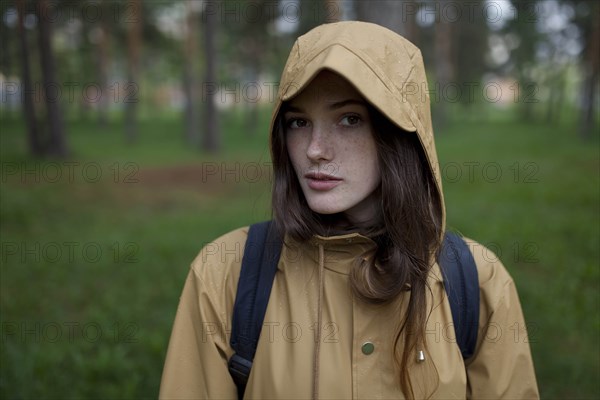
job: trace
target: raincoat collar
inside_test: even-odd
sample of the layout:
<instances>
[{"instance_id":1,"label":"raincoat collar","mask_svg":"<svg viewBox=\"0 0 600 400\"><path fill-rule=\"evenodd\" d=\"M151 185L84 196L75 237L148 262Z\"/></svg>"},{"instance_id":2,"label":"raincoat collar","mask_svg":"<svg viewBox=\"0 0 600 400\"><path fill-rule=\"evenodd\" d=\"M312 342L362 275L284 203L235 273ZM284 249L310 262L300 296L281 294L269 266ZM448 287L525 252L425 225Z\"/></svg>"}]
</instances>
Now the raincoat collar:
<instances>
[{"instance_id":1,"label":"raincoat collar","mask_svg":"<svg viewBox=\"0 0 600 400\"><path fill-rule=\"evenodd\" d=\"M377 248L377 244L371 239L358 233L349 233L344 235L326 236L314 235L311 239L305 242L298 242L286 236L286 242L288 250L287 257L291 260L297 261L293 257L306 257L308 262L312 265L319 265L319 248L322 247L325 253L324 268L339 273L347 275L350 273L353 263L360 261L373 256ZM281 262L278 266L279 270L285 267Z\"/></svg>"}]
</instances>

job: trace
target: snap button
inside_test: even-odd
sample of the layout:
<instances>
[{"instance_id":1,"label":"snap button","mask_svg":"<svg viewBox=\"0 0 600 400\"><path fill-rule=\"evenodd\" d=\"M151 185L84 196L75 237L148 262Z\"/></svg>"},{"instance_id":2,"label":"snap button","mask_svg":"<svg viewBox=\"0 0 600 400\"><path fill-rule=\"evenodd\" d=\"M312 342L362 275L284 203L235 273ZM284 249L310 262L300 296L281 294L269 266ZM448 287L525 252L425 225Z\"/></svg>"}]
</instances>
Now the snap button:
<instances>
[{"instance_id":1,"label":"snap button","mask_svg":"<svg viewBox=\"0 0 600 400\"><path fill-rule=\"evenodd\" d=\"M374 344L371 342L366 342L362 345L361 349L363 353L363 354L368 355L372 354L374 350Z\"/></svg>"}]
</instances>

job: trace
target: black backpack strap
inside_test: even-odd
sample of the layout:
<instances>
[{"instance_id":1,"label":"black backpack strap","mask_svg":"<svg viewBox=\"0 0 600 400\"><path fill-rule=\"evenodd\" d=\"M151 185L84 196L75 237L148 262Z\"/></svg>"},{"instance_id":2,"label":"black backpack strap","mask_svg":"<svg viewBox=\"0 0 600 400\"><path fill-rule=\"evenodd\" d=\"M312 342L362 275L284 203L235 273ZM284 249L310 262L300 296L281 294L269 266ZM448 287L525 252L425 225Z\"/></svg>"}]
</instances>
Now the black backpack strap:
<instances>
[{"instance_id":1,"label":"black backpack strap","mask_svg":"<svg viewBox=\"0 0 600 400\"><path fill-rule=\"evenodd\" d=\"M271 290L282 248L282 239L276 232L270 220L252 225L250 227L244 251L232 319L232 327L230 343L235 352L229 361L229 371L238 389L238 398L242 399L253 362L270 295Z\"/></svg>"},{"instance_id":2,"label":"black backpack strap","mask_svg":"<svg viewBox=\"0 0 600 400\"><path fill-rule=\"evenodd\" d=\"M464 240L455 233L446 232L438 261L443 275L444 285L450 304L457 343L464 359L471 357L475 350L477 340L480 305L479 281L476 264L470 250Z\"/></svg>"}]
</instances>

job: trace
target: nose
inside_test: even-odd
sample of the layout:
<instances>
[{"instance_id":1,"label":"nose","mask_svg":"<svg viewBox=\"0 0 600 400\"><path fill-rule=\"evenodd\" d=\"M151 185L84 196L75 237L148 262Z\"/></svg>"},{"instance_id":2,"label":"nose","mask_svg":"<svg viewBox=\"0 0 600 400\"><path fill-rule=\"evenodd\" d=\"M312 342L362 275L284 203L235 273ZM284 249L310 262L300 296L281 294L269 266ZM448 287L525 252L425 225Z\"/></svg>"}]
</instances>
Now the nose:
<instances>
[{"instance_id":1,"label":"nose","mask_svg":"<svg viewBox=\"0 0 600 400\"><path fill-rule=\"evenodd\" d=\"M333 148L330 136L327 131L324 127L315 125L312 131L311 135L311 139L307 149L307 158L314 162L319 162L323 160L331 161L333 157Z\"/></svg>"}]
</instances>

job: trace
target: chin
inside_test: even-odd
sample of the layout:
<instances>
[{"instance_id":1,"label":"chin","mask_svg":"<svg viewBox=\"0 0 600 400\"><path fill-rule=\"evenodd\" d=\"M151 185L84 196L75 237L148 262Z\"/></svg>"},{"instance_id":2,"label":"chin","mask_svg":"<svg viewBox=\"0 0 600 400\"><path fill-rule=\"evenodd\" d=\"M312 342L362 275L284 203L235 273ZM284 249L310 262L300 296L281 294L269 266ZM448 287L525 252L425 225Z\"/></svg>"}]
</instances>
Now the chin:
<instances>
[{"instance_id":1,"label":"chin","mask_svg":"<svg viewBox=\"0 0 600 400\"><path fill-rule=\"evenodd\" d=\"M309 200L308 204L310 209L315 213L329 215L343 212L347 209L334 202L326 202L329 204L325 204L322 202L310 202Z\"/></svg>"}]
</instances>

